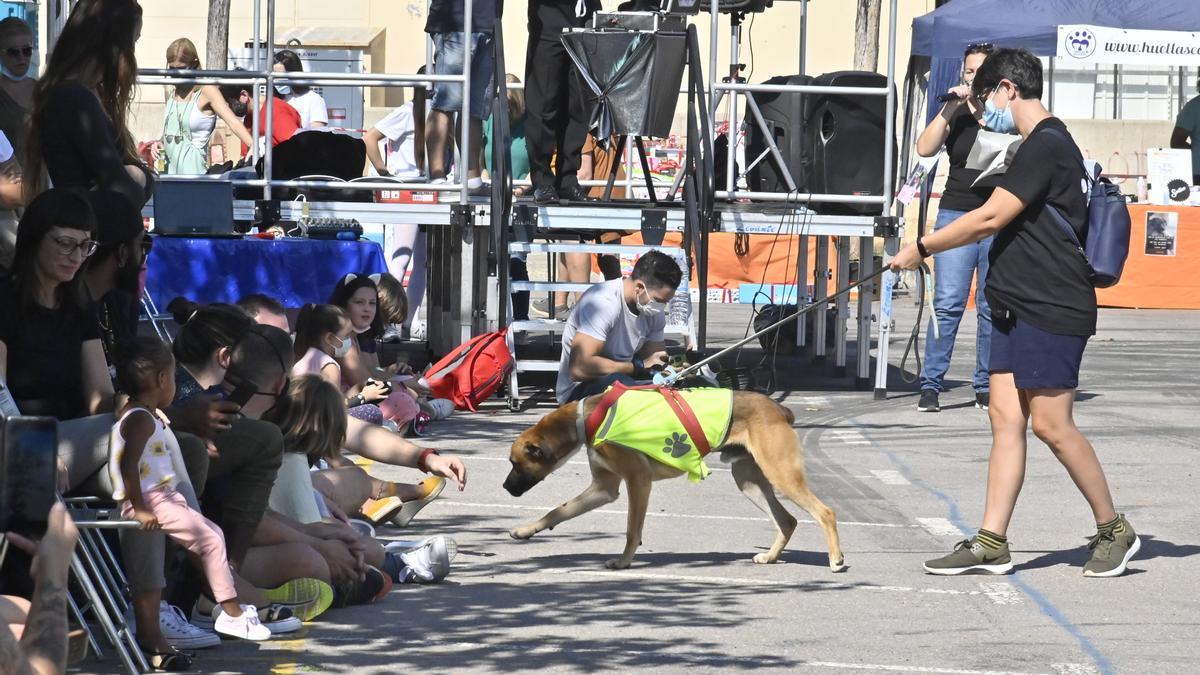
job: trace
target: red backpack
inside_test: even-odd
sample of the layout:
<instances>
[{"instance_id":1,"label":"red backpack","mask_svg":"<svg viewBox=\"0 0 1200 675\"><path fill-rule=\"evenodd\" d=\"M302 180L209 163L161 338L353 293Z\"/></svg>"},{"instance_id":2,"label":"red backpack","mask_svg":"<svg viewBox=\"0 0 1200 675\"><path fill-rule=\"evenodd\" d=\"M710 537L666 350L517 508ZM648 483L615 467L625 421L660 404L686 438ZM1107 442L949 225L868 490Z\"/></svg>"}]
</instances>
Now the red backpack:
<instances>
[{"instance_id":1,"label":"red backpack","mask_svg":"<svg viewBox=\"0 0 1200 675\"><path fill-rule=\"evenodd\" d=\"M425 375L432 397L450 399L458 409L477 411L477 406L490 397L501 387L513 368L513 360L506 343L506 329L477 336L458 347L432 366Z\"/></svg>"}]
</instances>

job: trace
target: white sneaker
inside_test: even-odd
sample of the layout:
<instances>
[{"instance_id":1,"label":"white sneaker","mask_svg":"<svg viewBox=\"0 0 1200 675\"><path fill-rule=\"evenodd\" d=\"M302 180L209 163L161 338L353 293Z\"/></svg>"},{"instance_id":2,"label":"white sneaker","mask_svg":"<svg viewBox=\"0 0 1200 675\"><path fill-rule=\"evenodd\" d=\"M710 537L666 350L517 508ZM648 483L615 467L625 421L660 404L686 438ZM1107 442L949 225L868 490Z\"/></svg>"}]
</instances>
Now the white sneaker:
<instances>
[{"instance_id":1,"label":"white sneaker","mask_svg":"<svg viewBox=\"0 0 1200 675\"><path fill-rule=\"evenodd\" d=\"M391 552L398 553L403 563L414 572L419 583L435 583L448 576L451 556L449 551L453 544L452 540L440 535L423 540L415 548L410 545L414 542L395 542L384 548Z\"/></svg>"},{"instance_id":2,"label":"white sneaker","mask_svg":"<svg viewBox=\"0 0 1200 675\"><path fill-rule=\"evenodd\" d=\"M220 638L214 633L195 626L188 621L185 615L179 608L162 601L160 605L160 613L159 617L160 629L168 643L173 647L180 650L188 650L209 648L218 646L221 642ZM125 616L125 620L131 631L136 634L136 623L131 609Z\"/></svg>"},{"instance_id":3,"label":"white sneaker","mask_svg":"<svg viewBox=\"0 0 1200 675\"><path fill-rule=\"evenodd\" d=\"M261 624L258 617L257 610L253 605L241 605L242 617L232 617L222 610L214 623L214 630L218 633L227 636L255 641L263 641L269 639L271 635L271 630Z\"/></svg>"}]
</instances>

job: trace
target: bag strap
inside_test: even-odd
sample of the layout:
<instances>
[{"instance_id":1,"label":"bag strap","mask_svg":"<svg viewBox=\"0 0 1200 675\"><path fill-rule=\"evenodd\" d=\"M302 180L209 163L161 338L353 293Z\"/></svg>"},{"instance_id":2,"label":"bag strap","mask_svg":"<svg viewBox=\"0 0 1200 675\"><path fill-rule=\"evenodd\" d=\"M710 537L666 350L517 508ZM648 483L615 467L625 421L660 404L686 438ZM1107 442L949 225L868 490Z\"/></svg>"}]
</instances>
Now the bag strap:
<instances>
[{"instance_id":1,"label":"bag strap","mask_svg":"<svg viewBox=\"0 0 1200 675\"><path fill-rule=\"evenodd\" d=\"M1068 236L1071 242L1084 257L1085 261L1090 265L1087 256L1086 251L1077 234L1064 213L1057 207L1052 204L1047 200L1046 204L1053 219ZM1052 134L1069 143L1071 142L1070 137L1059 129L1052 127L1045 127L1042 131ZM1079 164L1090 187L1095 182L1081 156Z\"/></svg>"}]
</instances>

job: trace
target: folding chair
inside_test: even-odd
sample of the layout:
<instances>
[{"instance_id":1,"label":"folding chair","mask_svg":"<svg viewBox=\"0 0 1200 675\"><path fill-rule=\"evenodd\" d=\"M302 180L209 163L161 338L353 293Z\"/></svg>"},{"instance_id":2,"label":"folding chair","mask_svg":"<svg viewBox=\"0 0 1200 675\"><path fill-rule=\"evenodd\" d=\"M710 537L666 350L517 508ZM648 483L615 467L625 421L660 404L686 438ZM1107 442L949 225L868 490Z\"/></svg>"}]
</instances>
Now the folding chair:
<instances>
[{"instance_id":1,"label":"folding chair","mask_svg":"<svg viewBox=\"0 0 1200 675\"><path fill-rule=\"evenodd\" d=\"M75 616L88 635L89 642L99 659L104 656L83 613L90 611L114 649L126 673L134 675L150 672L150 667L124 617L129 605L126 599L127 581L114 553L100 530L133 529L140 527L136 521L113 518L115 508L104 506L101 498L83 497L63 500L80 532L79 544L72 558L71 570L84 596L84 602L80 604L72 598L70 603Z\"/></svg>"}]
</instances>

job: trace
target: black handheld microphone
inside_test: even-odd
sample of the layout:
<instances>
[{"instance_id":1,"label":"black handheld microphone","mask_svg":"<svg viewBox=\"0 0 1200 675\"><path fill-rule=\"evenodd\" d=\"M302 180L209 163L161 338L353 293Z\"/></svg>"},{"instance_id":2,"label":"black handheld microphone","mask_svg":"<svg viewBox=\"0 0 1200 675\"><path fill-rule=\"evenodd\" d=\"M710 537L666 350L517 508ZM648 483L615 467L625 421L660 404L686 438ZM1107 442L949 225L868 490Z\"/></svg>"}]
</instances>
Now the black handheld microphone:
<instances>
[{"instance_id":1,"label":"black handheld microphone","mask_svg":"<svg viewBox=\"0 0 1200 675\"><path fill-rule=\"evenodd\" d=\"M944 103L954 100L963 100L959 96L953 93L948 92L937 96L936 99L937 102Z\"/></svg>"}]
</instances>

